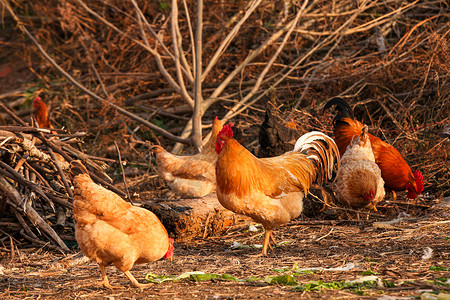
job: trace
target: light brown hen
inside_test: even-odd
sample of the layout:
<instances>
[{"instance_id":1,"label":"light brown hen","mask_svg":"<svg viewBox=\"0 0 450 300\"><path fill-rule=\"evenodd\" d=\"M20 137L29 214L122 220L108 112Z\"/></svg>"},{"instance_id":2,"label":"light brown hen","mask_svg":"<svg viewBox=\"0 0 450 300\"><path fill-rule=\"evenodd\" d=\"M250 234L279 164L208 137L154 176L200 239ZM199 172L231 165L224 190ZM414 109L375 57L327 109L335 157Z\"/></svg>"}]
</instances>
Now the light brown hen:
<instances>
[{"instance_id":1,"label":"light brown hen","mask_svg":"<svg viewBox=\"0 0 450 300\"><path fill-rule=\"evenodd\" d=\"M140 284L130 272L134 264L149 263L164 258L172 258L173 250L173 239L169 238L166 229L156 216L148 210L130 204L122 199L116 194L94 183L88 174L86 169L80 161L72 161L71 166L75 193L73 207L74 217L76 221L75 232L76 239L84 254L93 261L97 262L100 268L102 279L102 283L105 287L112 288L106 274L106 266L113 264L127 276L134 286L141 288L147 287L148 284Z\"/></svg>"}]
</instances>

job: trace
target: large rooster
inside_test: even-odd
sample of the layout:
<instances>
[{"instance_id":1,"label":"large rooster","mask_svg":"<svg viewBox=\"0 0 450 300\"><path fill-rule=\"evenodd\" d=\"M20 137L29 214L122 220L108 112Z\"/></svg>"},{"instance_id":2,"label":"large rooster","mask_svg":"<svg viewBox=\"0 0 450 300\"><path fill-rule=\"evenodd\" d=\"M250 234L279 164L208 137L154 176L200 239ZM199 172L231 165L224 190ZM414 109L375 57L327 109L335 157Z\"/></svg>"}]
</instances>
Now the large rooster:
<instances>
[{"instance_id":1,"label":"large rooster","mask_svg":"<svg viewBox=\"0 0 450 300\"><path fill-rule=\"evenodd\" d=\"M407 198L412 199L417 198L423 190L424 185L422 173L418 169L413 173L411 169L397 149L378 138L368 133L372 148L375 157L375 161L381 170L382 177L385 182L385 187L392 191L396 199L395 191L400 191L407 190ZM341 155L343 155L348 146L354 137L358 136L361 132L363 124L355 119L353 112L349 105L342 98L334 98L326 103L324 110L336 104L338 112L333 121L335 141L339 149Z\"/></svg>"},{"instance_id":2,"label":"large rooster","mask_svg":"<svg viewBox=\"0 0 450 300\"><path fill-rule=\"evenodd\" d=\"M266 256L272 230L281 225L300 215L303 208L303 199L311 185L316 179L321 183L324 177L329 180L333 176L333 172L339 168L339 155L337 146L332 139L320 132L311 132L300 137L295 146L294 150L276 157L266 158L257 158L233 138L232 124L227 124L218 135L216 145L216 151L219 156L216 164L217 196L222 205L233 212L249 216L256 222L261 223L265 229L265 235L262 254Z\"/></svg>"},{"instance_id":3,"label":"large rooster","mask_svg":"<svg viewBox=\"0 0 450 300\"><path fill-rule=\"evenodd\" d=\"M222 128L222 122L216 117L213 122L211 137L201 152L195 155L189 155L185 156L175 155L168 152L162 147L157 145L153 146L152 150L155 156L159 174L166 182L170 188L183 197L189 198L202 197L214 191L216 187L216 182L214 168L217 158L217 154L214 149L217 135Z\"/></svg>"},{"instance_id":4,"label":"large rooster","mask_svg":"<svg viewBox=\"0 0 450 300\"><path fill-rule=\"evenodd\" d=\"M367 131L368 127L365 125L362 130L362 133L352 141L341 158L341 165L337 176L336 185L337 198L341 203L346 204L356 209L363 208L371 209L376 211L376 206L385 196L384 182L381 176L381 172L376 163Z\"/></svg>"}]
</instances>

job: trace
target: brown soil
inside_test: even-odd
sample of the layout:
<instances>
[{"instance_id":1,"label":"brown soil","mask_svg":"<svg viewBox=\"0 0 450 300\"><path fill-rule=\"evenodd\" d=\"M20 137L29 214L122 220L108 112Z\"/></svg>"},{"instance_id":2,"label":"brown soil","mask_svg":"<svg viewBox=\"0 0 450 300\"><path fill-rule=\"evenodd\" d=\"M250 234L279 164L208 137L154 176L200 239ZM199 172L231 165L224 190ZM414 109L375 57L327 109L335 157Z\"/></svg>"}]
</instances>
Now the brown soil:
<instances>
[{"instance_id":1,"label":"brown soil","mask_svg":"<svg viewBox=\"0 0 450 300\"><path fill-rule=\"evenodd\" d=\"M144 291L134 288L122 273L112 266L107 269L111 283L119 288L111 290L99 286L100 274L98 266L91 261L66 267L76 258L66 258L62 264L64 255L34 248L17 250L11 260L11 253L3 253L0 285L1 299L31 298L64 299L86 298L133 299L154 298L187 299L191 298L210 299L254 299L307 298L376 299L383 295L418 297L423 291L450 292L449 278L450 244L450 224L448 220L450 204L438 204L427 210L425 214L414 214L413 210L399 207L411 215L394 224L374 223L374 220L354 221L345 220L295 221L276 230L276 240L290 242L277 248L266 257L260 257L258 249L231 250L234 241L250 245L262 242L262 228L256 233L248 232L248 226L230 228L229 233L203 240L198 239L188 243L175 243L174 262L159 261L152 264L135 266L132 272L140 282L144 282L144 276L148 273L163 275L179 275L185 272L200 271L207 273L228 274L240 279L247 279L252 276L261 278L292 273L291 269L296 265L300 268L335 268L344 267L351 263L355 265L350 271L330 271L322 270L293 274L300 285L321 280L326 283L354 280L373 273L382 280L378 285L357 288L337 289L325 288L312 291L297 291L295 287L278 284L272 285L260 280L254 282L217 280L197 282L188 279L151 285ZM425 257L428 248L432 249L430 258Z\"/></svg>"}]
</instances>

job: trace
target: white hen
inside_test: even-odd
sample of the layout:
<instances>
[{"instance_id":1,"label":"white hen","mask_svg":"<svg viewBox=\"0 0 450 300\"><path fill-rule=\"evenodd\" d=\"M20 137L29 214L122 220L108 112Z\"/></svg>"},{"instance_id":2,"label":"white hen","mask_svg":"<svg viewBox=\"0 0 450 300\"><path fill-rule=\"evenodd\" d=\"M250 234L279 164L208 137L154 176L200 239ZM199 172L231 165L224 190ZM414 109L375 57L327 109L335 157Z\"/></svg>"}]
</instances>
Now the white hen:
<instances>
[{"instance_id":1,"label":"white hen","mask_svg":"<svg viewBox=\"0 0 450 300\"><path fill-rule=\"evenodd\" d=\"M342 203L350 206L355 209L364 208L377 211L376 206L385 197L384 182L381 176L381 171L376 163L369 138L367 133L369 129L364 125L360 136L352 140L341 159L341 165L337 177L336 191L338 200Z\"/></svg>"}]
</instances>

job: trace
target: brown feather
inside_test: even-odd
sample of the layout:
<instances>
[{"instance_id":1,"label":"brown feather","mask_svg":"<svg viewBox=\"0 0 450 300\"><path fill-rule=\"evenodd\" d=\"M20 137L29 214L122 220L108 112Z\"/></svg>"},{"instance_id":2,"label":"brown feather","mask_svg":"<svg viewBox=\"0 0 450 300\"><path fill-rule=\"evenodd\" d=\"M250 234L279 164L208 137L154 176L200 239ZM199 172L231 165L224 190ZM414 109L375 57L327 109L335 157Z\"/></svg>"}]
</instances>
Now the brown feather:
<instances>
[{"instance_id":1,"label":"brown feather","mask_svg":"<svg viewBox=\"0 0 450 300\"><path fill-rule=\"evenodd\" d=\"M407 189L408 184L416 188L416 183L411 169L397 149L378 138L370 134L368 134L372 147L373 152L375 157L375 161L381 170L382 176L385 182L385 186L391 190L400 191ZM336 126L334 130L335 140L340 152L342 156L353 138L359 135L363 126L359 121L348 118L342 118L341 121L345 122Z\"/></svg>"},{"instance_id":2,"label":"brown feather","mask_svg":"<svg viewBox=\"0 0 450 300\"><path fill-rule=\"evenodd\" d=\"M222 123L216 118L213 122L212 132L210 138L201 152L197 154L184 156L171 154L162 147L157 145L151 148L156 158L157 168L160 175L167 183L169 187L182 196L187 198L196 197L201 197L214 191L216 181L214 168L217 157L215 150L215 144L218 132L223 128Z\"/></svg>"}]
</instances>

